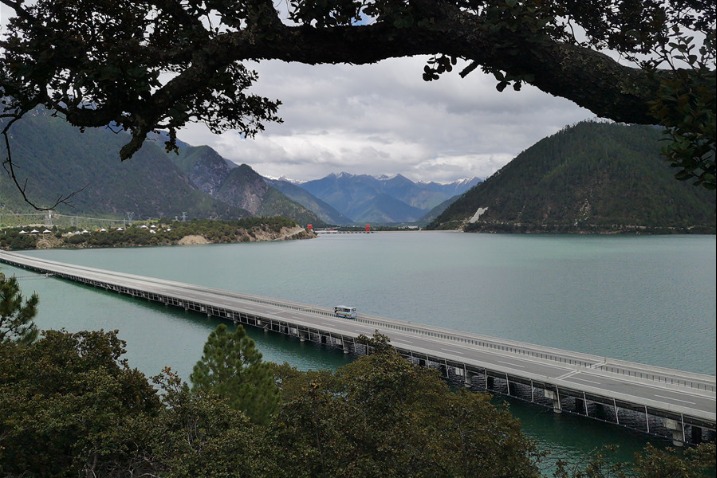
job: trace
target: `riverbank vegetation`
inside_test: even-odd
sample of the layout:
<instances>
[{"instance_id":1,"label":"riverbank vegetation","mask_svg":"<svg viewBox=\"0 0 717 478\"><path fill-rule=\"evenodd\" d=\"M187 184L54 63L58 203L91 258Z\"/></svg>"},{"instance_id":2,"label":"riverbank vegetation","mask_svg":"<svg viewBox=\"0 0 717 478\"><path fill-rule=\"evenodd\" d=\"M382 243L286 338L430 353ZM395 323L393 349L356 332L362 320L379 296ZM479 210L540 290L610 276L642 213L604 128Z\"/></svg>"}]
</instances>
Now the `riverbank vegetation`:
<instances>
[{"instance_id":1,"label":"riverbank vegetation","mask_svg":"<svg viewBox=\"0 0 717 478\"><path fill-rule=\"evenodd\" d=\"M251 217L233 221L203 220L179 221L159 220L109 228L91 228L93 229L46 227L41 225L22 227L6 228L0 232L0 250L21 250L51 248L97 248L159 246L189 244L250 242L268 240L300 239L313 237L313 233L309 233L290 219L278 217Z\"/></svg>"},{"instance_id":2,"label":"riverbank vegetation","mask_svg":"<svg viewBox=\"0 0 717 478\"><path fill-rule=\"evenodd\" d=\"M168 368L151 380L123 359L125 345L113 331L44 331L38 339L30 324L38 298L24 299L12 281L1 278L3 287L10 283L0 320L4 333L0 351L0 476L88 476L109 477L132 476L190 477L244 476L249 477L540 477L541 454L505 405L496 406L488 394L451 389L434 370L418 367L403 359L391 346L386 336L363 337L372 352L335 371L299 371L291 366L266 363L242 328L221 325L211 334L191 377L191 386ZM616 464L597 454L593 462L579 467L558 463L554 478L697 478L715 467L714 443L678 452L647 447L632 464Z\"/></svg>"}]
</instances>

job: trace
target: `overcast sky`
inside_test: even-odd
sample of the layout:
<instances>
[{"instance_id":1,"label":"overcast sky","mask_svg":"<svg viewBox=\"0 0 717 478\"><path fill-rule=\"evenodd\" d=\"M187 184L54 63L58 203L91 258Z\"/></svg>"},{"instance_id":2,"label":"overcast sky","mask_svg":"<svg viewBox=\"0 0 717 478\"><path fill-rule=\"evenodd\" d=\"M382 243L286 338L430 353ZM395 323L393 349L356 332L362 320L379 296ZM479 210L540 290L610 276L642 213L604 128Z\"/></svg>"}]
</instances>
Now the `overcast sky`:
<instances>
[{"instance_id":1,"label":"overcast sky","mask_svg":"<svg viewBox=\"0 0 717 478\"><path fill-rule=\"evenodd\" d=\"M226 158L240 164L247 164L262 176L300 180L318 179L332 173L370 174L376 176L401 174L414 181L450 182L461 178L488 177L520 153L541 139L579 121L595 118L594 114L565 99L554 97L528 85L517 93L509 87L501 93L495 89L496 80L476 70L463 80L456 71L430 83L422 80L425 58L393 59L369 66L328 65L312 66L274 61L255 66L259 79L252 92L283 101L278 113L285 123L266 125L266 130L252 139L243 139L235 131L215 135L199 125L191 125L179 133L179 138L192 145L209 145Z\"/></svg>"}]
</instances>

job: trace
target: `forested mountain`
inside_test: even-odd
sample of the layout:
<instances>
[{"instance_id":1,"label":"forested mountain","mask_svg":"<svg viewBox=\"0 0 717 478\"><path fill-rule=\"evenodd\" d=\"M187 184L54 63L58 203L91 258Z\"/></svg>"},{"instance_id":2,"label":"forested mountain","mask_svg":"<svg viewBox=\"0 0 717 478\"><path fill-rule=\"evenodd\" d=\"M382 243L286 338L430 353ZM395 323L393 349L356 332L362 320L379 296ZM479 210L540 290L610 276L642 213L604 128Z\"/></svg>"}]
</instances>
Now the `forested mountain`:
<instances>
[{"instance_id":1,"label":"forested mountain","mask_svg":"<svg viewBox=\"0 0 717 478\"><path fill-rule=\"evenodd\" d=\"M284 215L300 223L318 222L315 215L266 184L261 177L247 166L239 167L223 158L208 146L194 147L181 143L181 154L166 153L161 138L146 141L141 150L128 161L120 162L118 151L127 139L126 133L116 133L108 128L89 128L82 132L43 110L35 110L13 125L10 131L11 152L17 175L30 199L36 204L43 206L52 205L58 198L71 195L69 200L56 206L55 210L61 214L109 217L122 217L131 212L135 219L169 217L238 219L243 217ZM27 212L30 208L5 172L0 175L0 205L7 211L18 213Z\"/></svg>"},{"instance_id":2,"label":"forested mountain","mask_svg":"<svg viewBox=\"0 0 717 478\"><path fill-rule=\"evenodd\" d=\"M353 220L343 215L333 207L327 203L319 199L293 182L282 179L268 179L267 177L266 182L294 201L302 205L316 214L320 220L327 224L334 225L348 225L353 223Z\"/></svg>"},{"instance_id":3,"label":"forested mountain","mask_svg":"<svg viewBox=\"0 0 717 478\"><path fill-rule=\"evenodd\" d=\"M467 231L554 232L715 232L715 192L674 179L675 171L660 155L662 133L654 127L591 122L582 122L540 141L522 153L486 181L473 188L452 204L428 226L432 229L449 229L462 228Z\"/></svg>"},{"instance_id":4,"label":"forested mountain","mask_svg":"<svg viewBox=\"0 0 717 478\"><path fill-rule=\"evenodd\" d=\"M390 178L342 173L329 175L321 179L306 182L298 185L314 196L331 205L342 214L350 218L354 223L359 224L366 222L382 224L415 222L419 221L435 207L452 197L466 191L481 180L477 178L444 185L436 183L415 183L401 175Z\"/></svg>"},{"instance_id":5,"label":"forested mountain","mask_svg":"<svg viewBox=\"0 0 717 478\"><path fill-rule=\"evenodd\" d=\"M257 216L270 216L281 215L292 218L300 224L324 224L317 214L287 196L247 165L238 165L222 157L209 146L189 147L181 147L177 159L177 164L195 186L221 202L242 208Z\"/></svg>"},{"instance_id":6,"label":"forested mountain","mask_svg":"<svg viewBox=\"0 0 717 478\"><path fill-rule=\"evenodd\" d=\"M40 109L14 124L9 134L16 174L33 202L50 206L60 197L73 195L55 208L61 214L122 217L131 212L135 219L155 217L233 218L282 215L303 224L323 225L421 223L431 222L429 228L462 228L467 231L549 232L715 232L715 193L674 179L674 172L660 154L662 136L658 128L589 122L577 124L535 144L486 181L472 188L479 180L442 185L434 183L414 183L401 175L391 178L341 173L300 184L264 178L247 165L236 166L209 147L181 144L180 154L166 153L160 136L148 141L130 161L119 162L118 150L127 139L107 128L86 129L84 133ZM30 208L6 173L0 174L0 205L5 212L27 212Z\"/></svg>"},{"instance_id":7,"label":"forested mountain","mask_svg":"<svg viewBox=\"0 0 717 478\"><path fill-rule=\"evenodd\" d=\"M425 215L422 217L421 222L424 226L430 224L448 208L452 204L460 198L460 195L456 195L446 200L432 209Z\"/></svg>"},{"instance_id":8,"label":"forested mountain","mask_svg":"<svg viewBox=\"0 0 717 478\"><path fill-rule=\"evenodd\" d=\"M173 217L186 212L189 217L211 217L238 218L250 216L248 211L214 200L193 186L165 152L161 143L148 141L131 161L119 161L118 151L127 138L124 133L115 133L106 128L88 128L83 132L43 110L35 110L14 124L9 133L12 156L17 175L31 200L38 205L52 205L58 198L72 194L70 200L57 206L56 211L64 214L124 217L127 212L132 212L135 218L152 217ZM0 174L0 203L12 212L23 212L29 209L7 174Z\"/></svg>"}]
</instances>

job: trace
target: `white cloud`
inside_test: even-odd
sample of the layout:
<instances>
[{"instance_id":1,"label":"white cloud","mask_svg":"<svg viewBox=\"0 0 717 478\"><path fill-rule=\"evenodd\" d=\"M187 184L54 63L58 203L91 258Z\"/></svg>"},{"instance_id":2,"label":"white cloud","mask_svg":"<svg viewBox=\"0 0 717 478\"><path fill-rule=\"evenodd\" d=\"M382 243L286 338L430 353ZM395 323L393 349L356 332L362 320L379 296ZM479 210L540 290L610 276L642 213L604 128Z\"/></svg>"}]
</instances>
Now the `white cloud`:
<instances>
[{"instance_id":1,"label":"white cloud","mask_svg":"<svg viewBox=\"0 0 717 478\"><path fill-rule=\"evenodd\" d=\"M215 136L199 125L191 125L179 134L180 139L194 145L207 144L231 161L248 164L261 175L304 180L315 179L343 171L356 174L388 175L401 174L415 181L449 181L474 176L487 177L534 143L566 126L595 115L565 100L553 97L531 87L525 87L519 92L510 91L496 92L494 79L477 71L462 80L456 71L432 82L424 82L421 77L425 57L388 60L371 66L323 65L313 66L272 61L254 65L260 76L252 92L283 101L278 114L285 120L283 124L266 124L266 130L252 139L242 139L234 131Z\"/></svg>"}]
</instances>

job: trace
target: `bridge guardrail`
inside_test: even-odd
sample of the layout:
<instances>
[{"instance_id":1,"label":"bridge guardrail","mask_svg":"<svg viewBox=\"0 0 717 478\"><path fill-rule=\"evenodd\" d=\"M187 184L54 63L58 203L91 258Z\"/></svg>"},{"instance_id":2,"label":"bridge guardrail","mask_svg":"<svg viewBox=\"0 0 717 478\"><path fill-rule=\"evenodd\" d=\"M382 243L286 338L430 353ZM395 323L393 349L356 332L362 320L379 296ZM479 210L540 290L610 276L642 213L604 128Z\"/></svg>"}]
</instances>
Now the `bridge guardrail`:
<instances>
[{"instance_id":1,"label":"bridge guardrail","mask_svg":"<svg viewBox=\"0 0 717 478\"><path fill-rule=\"evenodd\" d=\"M608 366L606 358L595 356L590 360L563 356L553 353L532 350L517 344L505 345L487 338L472 337L443 330L431 330L409 324L397 324L374 318L358 318L362 322L389 328L397 328L401 330L429 336L434 336L440 339L449 340L514 354L530 356L538 359L601 370L607 372L634 378L713 392L715 391L715 378L705 375L703 379L696 381L672 377L666 374L634 370L614 364ZM674 370L675 374L682 372Z\"/></svg>"}]
</instances>

